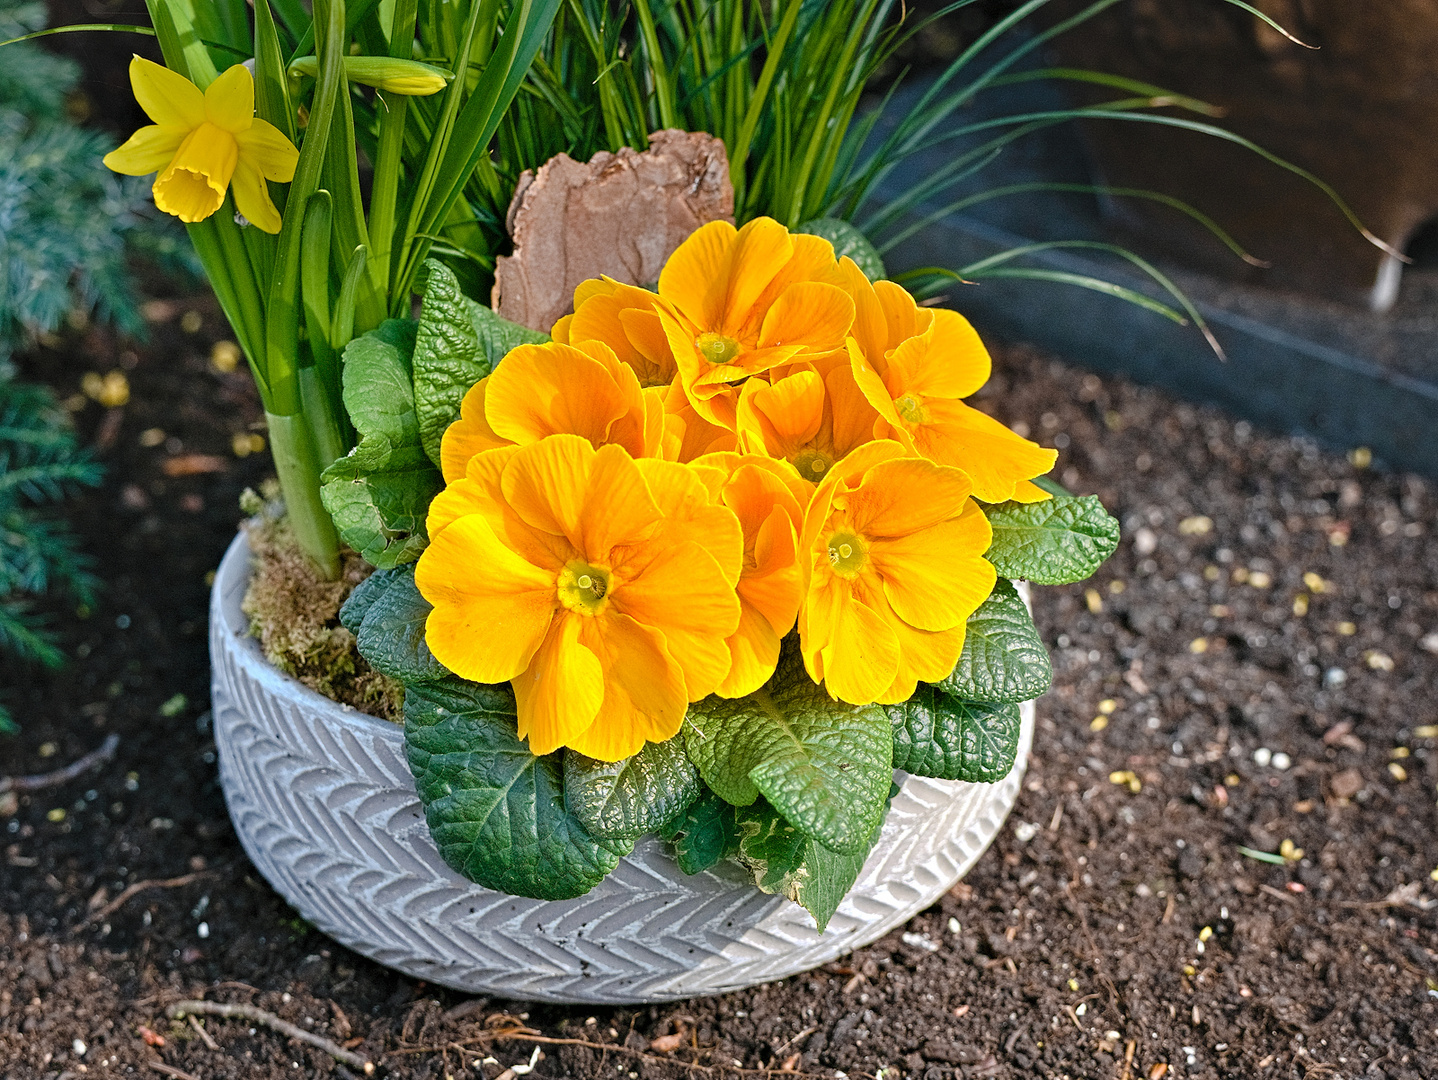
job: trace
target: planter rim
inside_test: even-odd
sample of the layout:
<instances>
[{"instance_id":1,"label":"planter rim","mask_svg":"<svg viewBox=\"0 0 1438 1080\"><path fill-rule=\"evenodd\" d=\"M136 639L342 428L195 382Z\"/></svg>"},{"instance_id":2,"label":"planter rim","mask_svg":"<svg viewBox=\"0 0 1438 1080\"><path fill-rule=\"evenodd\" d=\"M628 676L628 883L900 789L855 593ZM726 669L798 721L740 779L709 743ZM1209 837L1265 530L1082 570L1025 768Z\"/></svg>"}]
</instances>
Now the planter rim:
<instances>
[{"instance_id":1,"label":"planter rim","mask_svg":"<svg viewBox=\"0 0 1438 1080\"><path fill-rule=\"evenodd\" d=\"M214 723L222 786L236 831L256 868L300 915L338 942L389 967L460 990L526 1000L605 1004L663 1001L723 992L801 973L871 942L936 901L979 857L1001 828L1018 794L1033 730L1034 704L1025 702L1019 755L1008 777L987 786L895 774L903 782L870 859L823 935L808 913L783 897L761 894L745 871L726 862L698 875L684 875L658 837L643 836L614 872L586 895L567 901L540 901L498 893L461 878L442 861L428 831L403 748L403 727L334 702L270 665L239 607L250 577L248 544L242 530L229 547L216 575L211 604Z\"/></svg>"}]
</instances>

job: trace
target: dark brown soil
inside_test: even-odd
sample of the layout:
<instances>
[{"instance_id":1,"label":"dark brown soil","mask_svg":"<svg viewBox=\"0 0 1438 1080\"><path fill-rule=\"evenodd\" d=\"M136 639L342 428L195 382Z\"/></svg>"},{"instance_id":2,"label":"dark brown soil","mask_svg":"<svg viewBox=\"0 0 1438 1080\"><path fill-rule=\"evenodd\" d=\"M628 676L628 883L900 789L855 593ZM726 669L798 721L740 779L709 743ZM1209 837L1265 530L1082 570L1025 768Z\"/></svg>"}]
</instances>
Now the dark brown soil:
<instances>
[{"instance_id":1,"label":"dark brown soil","mask_svg":"<svg viewBox=\"0 0 1438 1080\"><path fill-rule=\"evenodd\" d=\"M75 517L109 587L98 611L84 622L62 612L75 664L57 675L0 667L0 684L24 731L0 742L0 775L50 771L119 734L117 758L86 778L23 798L0 822L0 1077L275 1077L348 1074L324 1054L242 1021L210 1019L205 1033L165 1019L165 1007L184 996L253 1003L353 1048L393 1077L488 1077L542 1049L533 1077L711 1077L785 1066L812 1077L1355 1077L1412 1080L1438 1076L1438 787L1438 638L1438 497L1430 481L1375 472L1114 379L1101 379L1018 348L1002 350L985 403L1062 451L1059 475L1070 488L1097 492L1126 525L1123 548L1092 584L1036 591L1037 618L1055 653L1056 687L1043 700L1029 779L1002 838L951 896L881 942L821 971L745 992L646 1009L553 1008L465 998L391 973L334 945L295 916L248 865L227 820L207 726L206 579L235 531L238 493L266 476L265 456L235 457L234 436L253 432L259 409L245 374L213 371L209 347L223 326L211 301L183 298L152 307L153 339L141 347L92 330L26 362L25 371L73 395L85 370L126 370L134 393L123 410L78 409L79 425L112 468L107 486L75 503ZM1274 853L1289 840L1292 865L1256 861L1240 849ZM110 907L131 884L161 882Z\"/></svg>"}]
</instances>

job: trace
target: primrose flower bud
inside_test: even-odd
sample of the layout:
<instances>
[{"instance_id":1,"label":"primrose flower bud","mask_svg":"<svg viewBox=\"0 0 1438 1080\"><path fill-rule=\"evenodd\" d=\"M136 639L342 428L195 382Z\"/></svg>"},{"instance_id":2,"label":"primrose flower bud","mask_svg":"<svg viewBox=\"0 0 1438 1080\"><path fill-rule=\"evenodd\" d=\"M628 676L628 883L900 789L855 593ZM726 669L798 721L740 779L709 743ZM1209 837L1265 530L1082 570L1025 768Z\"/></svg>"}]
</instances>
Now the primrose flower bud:
<instances>
[{"instance_id":1,"label":"primrose flower bud","mask_svg":"<svg viewBox=\"0 0 1438 1080\"><path fill-rule=\"evenodd\" d=\"M392 93L409 96L429 96L442 90L453 77L451 73L436 67L416 61L389 57L345 56L343 60L346 77L349 81L371 86ZM318 61L316 56L300 57L290 64L288 71L291 78L296 79L303 76L315 77L318 72Z\"/></svg>"}]
</instances>

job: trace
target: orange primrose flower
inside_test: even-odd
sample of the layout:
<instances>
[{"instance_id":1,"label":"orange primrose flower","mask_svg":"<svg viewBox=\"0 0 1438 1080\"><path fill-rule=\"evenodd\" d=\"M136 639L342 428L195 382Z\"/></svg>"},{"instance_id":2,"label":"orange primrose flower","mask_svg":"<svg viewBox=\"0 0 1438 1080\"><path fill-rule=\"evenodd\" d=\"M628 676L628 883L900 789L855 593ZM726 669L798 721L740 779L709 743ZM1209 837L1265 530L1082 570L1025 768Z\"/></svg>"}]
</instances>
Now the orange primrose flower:
<instances>
[{"instance_id":1,"label":"orange primrose flower","mask_svg":"<svg viewBox=\"0 0 1438 1080\"><path fill-rule=\"evenodd\" d=\"M634 754L648 741L664 741L678 733L689 703L715 691L732 665L725 639L739 626L741 611L736 592L745 545L734 512L713 503L700 472L674 462L634 458L615 443L595 448L582 436L560 433L525 446L496 448L471 458L464 478L450 484L432 503L428 526L432 541L416 565L416 586L434 607L426 622L426 641L440 663L464 678L480 682L513 681L520 734L538 756L566 746L597 760L618 761Z\"/></svg>"},{"instance_id":2,"label":"orange primrose flower","mask_svg":"<svg viewBox=\"0 0 1438 1080\"><path fill-rule=\"evenodd\" d=\"M460 418L447 429L441 441L441 469L447 483L464 475L467 462L477 453L503 445L527 445L559 432L580 435L596 447L610 443L620 445L634 457L660 456L665 434L664 390L643 390L633 370L619 360L605 343L587 340L575 346L554 343L518 345L463 397Z\"/></svg>"},{"instance_id":3,"label":"orange primrose flower","mask_svg":"<svg viewBox=\"0 0 1438 1080\"><path fill-rule=\"evenodd\" d=\"M990 523L970 496L972 484L963 472L910 456L902 445L885 439L858 448L830 471L808 507L800 546L807 576L805 600L798 621L802 654L811 677L823 682L832 696L852 704L895 703L911 697L920 681L937 681L951 673L963 649L966 620L991 593L998 574L982 556L991 542Z\"/></svg>"},{"instance_id":4,"label":"orange primrose flower","mask_svg":"<svg viewBox=\"0 0 1438 1080\"><path fill-rule=\"evenodd\" d=\"M758 218L739 229L721 220L705 224L679 246L663 268L657 288L664 307L659 312L684 387L696 411L710 423L733 430L735 421L736 383L775 366L812 355L840 351L854 316L854 303L842 287L845 281L828 240L790 232L771 218Z\"/></svg>"},{"instance_id":5,"label":"orange primrose flower","mask_svg":"<svg viewBox=\"0 0 1438 1080\"><path fill-rule=\"evenodd\" d=\"M115 172L137 176L159 173L152 189L156 207L191 224L208 218L218 210L232 185L238 213L265 233L279 233L282 219L269 195L265 181L291 182L298 160L297 148L274 126L254 115L254 80L247 68L236 64L218 76L204 92L182 75L135 55L129 69L134 96L154 124L137 130L124 144L104 157L104 164Z\"/></svg>"},{"instance_id":6,"label":"orange primrose flower","mask_svg":"<svg viewBox=\"0 0 1438 1080\"><path fill-rule=\"evenodd\" d=\"M874 439L875 426L881 421L878 413L859 389L848 363L831 367L825 376L813 370L800 370L769 382L762 378L750 379L741 387L737 410L737 426L740 445L746 452L763 454L790 462L804 480L817 485L834 465L855 448Z\"/></svg>"},{"instance_id":7,"label":"orange primrose flower","mask_svg":"<svg viewBox=\"0 0 1438 1080\"><path fill-rule=\"evenodd\" d=\"M759 689L772 675L778 662L781 639L793 628L803 596L803 575L797 552L799 531L811 489L787 463L767 457L718 452L696 460L695 468L722 478L716 499L735 513L743 530L744 558L737 589L742 615L736 631L726 640L733 662L730 673L714 692L725 697L739 697Z\"/></svg>"},{"instance_id":8,"label":"orange primrose flower","mask_svg":"<svg viewBox=\"0 0 1438 1080\"><path fill-rule=\"evenodd\" d=\"M856 335L848 340L854 381L882 418L875 434L896 440L909 451L936 463L962 469L972 479L974 497L991 504L1013 499L1031 503L1050 497L1030 481L1052 469L1058 454L1016 434L1004 425L960 400L976 392L989 379L991 359L978 335L968 321L954 311L932 310L929 328L880 353L877 334L870 332L867 352ZM903 305L894 304L892 309L904 316Z\"/></svg>"},{"instance_id":9,"label":"orange primrose flower","mask_svg":"<svg viewBox=\"0 0 1438 1080\"><path fill-rule=\"evenodd\" d=\"M673 354L658 314L659 297L654 293L604 277L583 282L575 290L574 313L561 318L550 331L554 341L576 345L585 341L601 341L613 349L620 361L632 367L643 387L669 386L677 372Z\"/></svg>"}]
</instances>

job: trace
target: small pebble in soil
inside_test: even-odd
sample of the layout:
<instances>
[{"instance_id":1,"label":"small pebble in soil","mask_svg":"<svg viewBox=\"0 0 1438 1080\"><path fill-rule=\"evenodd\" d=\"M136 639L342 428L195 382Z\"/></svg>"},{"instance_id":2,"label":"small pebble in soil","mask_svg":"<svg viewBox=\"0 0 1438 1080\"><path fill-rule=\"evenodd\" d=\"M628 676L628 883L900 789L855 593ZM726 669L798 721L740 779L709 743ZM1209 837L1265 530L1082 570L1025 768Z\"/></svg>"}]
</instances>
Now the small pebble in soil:
<instances>
[{"instance_id":1,"label":"small pebble in soil","mask_svg":"<svg viewBox=\"0 0 1438 1080\"><path fill-rule=\"evenodd\" d=\"M200 922L197 928L197 934L202 939L208 939L210 932L209 927L207 922Z\"/></svg>"},{"instance_id":2,"label":"small pebble in soil","mask_svg":"<svg viewBox=\"0 0 1438 1080\"><path fill-rule=\"evenodd\" d=\"M1280 771L1286 771L1292 764L1290 756L1282 752L1278 752L1273 754L1271 761L1273 768Z\"/></svg>"},{"instance_id":3,"label":"small pebble in soil","mask_svg":"<svg viewBox=\"0 0 1438 1080\"><path fill-rule=\"evenodd\" d=\"M1272 751L1266 747L1260 747L1254 751L1253 760L1259 767L1267 767L1271 764L1273 757Z\"/></svg>"},{"instance_id":4,"label":"small pebble in soil","mask_svg":"<svg viewBox=\"0 0 1438 1080\"><path fill-rule=\"evenodd\" d=\"M1016 839L1021 843L1027 843L1032 840L1039 830L1039 826L1033 823L1024 821L1019 821L1014 828L1014 834Z\"/></svg>"},{"instance_id":5,"label":"small pebble in soil","mask_svg":"<svg viewBox=\"0 0 1438 1080\"><path fill-rule=\"evenodd\" d=\"M72 1043L72 1050L77 1057L83 1057L86 1053L88 1048L84 1041L76 1037Z\"/></svg>"}]
</instances>

